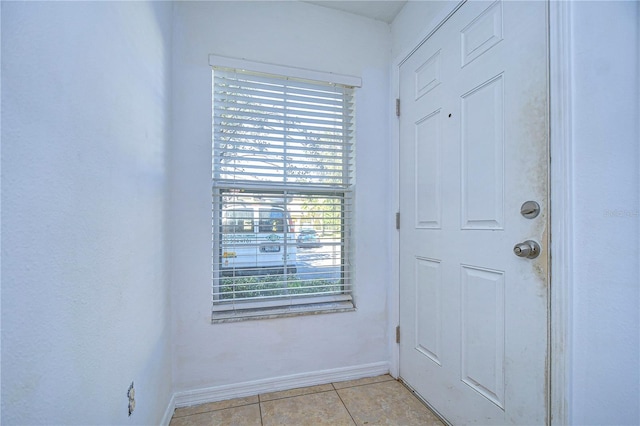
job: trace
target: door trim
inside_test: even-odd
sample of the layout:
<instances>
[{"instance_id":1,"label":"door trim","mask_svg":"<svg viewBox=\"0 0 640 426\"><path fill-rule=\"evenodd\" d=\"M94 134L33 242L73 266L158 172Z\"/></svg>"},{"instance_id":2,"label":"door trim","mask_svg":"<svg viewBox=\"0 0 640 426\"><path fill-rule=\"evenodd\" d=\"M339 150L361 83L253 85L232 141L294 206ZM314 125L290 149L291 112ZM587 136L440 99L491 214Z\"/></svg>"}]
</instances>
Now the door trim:
<instances>
[{"instance_id":1,"label":"door trim","mask_svg":"<svg viewBox=\"0 0 640 426\"><path fill-rule=\"evenodd\" d=\"M550 284L550 421L551 425L562 425L571 424L571 411L569 402L571 394L570 364L572 343L570 333L573 279L573 185L572 97L571 1L551 1L549 7L549 91L550 155L552 160L550 164L550 248L551 258L550 271L551 275Z\"/></svg>"},{"instance_id":2,"label":"door trim","mask_svg":"<svg viewBox=\"0 0 640 426\"><path fill-rule=\"evenodd\" d=\"M554 161L549 164L550 206L549 214L550 234L550 264L549 349L550 375L548 379L549 417L551 426L570 424L571 416L570 408L571 384L570 376L571 344L570 324L571 320L573 264L572 256L573 228L572 216L573 206L571 92L571 2L547 1L548 6L549 100L549 152ZM393 226L389 226L392 246L391 287L389 294L388 340L390 347L390 375L399 378L399 346L395 341L395 328L399 323L400 254L399 233ZM400 66L414 52L466 1L462 0L445 9L431 22L426 26L420 37L413 46L394 58L391 69L390 99L399 97ZM390 152L392 163L393 182L391 195L392 201L388 217L393 218L399 209L399 121L395 115L395 107L390 104L389 109L391 143Z\"/></svg>"}]
</instances>

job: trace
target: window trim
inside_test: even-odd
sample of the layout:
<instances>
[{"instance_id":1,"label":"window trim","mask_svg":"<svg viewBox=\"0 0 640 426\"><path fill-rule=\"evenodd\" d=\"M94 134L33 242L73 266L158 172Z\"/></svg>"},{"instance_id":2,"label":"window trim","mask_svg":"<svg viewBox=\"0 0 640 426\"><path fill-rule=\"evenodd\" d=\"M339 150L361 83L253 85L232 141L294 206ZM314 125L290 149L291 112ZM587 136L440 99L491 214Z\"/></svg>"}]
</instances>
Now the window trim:
<instances>
[{"instance_id":1,"label":"window trim","mask_svg":"<svg viewBox=\"0 0 640 426\"><path fill-rule=\"evenodd\" d=\"M255 71L257 72L291 77L316 81L320 81L348 86L356 88L362 87L362 81L360 77L306 69L304 68L292 67L260 62L249 61L242 59L220 56L212 54L209 57L209 65L213 67L216 66L221 67Z\"/></svg>"},{"instance_id":2,"label":"window trim","mask_svg":"<svg viewBox=\"0 0 640 426\"><path fill-rule=\"evenodd\" d=\"M212 299L212 323L218 323L257 319L326 313L355 311L354 292L350 287L348 294L332 295L325 295L291 298L289 304L275 303L267 299L230 303L217 303ZM211 54L209 58L209 66L275 75L303 80L308 80L314 83L320 82L357 88L362 86L361 78L352 76L278 65L220 56ZM343 232L347 231L348 236L343 242L343 249L350 252L350 262L349 270L351 284L355 279L355 267L353 263L354 249L354 243L352 239L353 222L353 216L347 228L343 228ZM297 184L289 185L275 183L272 189L280 188L285 191L298 190L309 191L311 187L305 186L299 188ZM355 203L355 175L349 187L345 188L343 196L350 199L351 204ZM252 189L252 185L240 184L237 189ZM223 186L228 189L234 186L227 183ZM257 185L256 189L265 189L264 185ZM216 191L216 183L214 179L212 190ZM355 162L352 169L355 173ZM212 293L215 291L212 285ZM242 305L246 306L238 309Z\"/></svg>"}]
</instances>

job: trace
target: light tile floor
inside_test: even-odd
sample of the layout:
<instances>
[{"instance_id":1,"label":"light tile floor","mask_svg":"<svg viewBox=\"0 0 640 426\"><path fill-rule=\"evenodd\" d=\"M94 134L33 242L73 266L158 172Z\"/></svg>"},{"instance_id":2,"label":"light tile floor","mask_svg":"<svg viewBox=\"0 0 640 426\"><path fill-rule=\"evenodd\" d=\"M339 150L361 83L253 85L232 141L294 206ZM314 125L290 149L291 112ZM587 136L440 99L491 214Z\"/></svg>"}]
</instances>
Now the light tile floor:
<instances>
[{"instance_id":1,"label":"light tile floor","mask_svg":"<svg viewBox=\"0 0 640 426\"><path fill-rule=\"evenodd\" d=\"M256 396L211 403L176 409L169 426L236 425L253 425L260 426L283 425L299 426L310 425L356 425L443 426L442 422L408 389L388 375L383 376L262 394Z\"/></svg>"}]
</instances>

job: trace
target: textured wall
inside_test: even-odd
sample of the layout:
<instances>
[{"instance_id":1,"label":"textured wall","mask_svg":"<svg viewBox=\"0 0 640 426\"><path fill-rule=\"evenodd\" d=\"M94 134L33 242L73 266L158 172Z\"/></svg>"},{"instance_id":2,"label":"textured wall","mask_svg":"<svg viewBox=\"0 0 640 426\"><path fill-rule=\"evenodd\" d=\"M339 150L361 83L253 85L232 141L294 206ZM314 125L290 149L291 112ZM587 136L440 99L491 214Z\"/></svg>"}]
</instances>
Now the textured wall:
<instances>
[{"instance_id":1,"label":"textured wall","mask_svg":"<svg viewBox=\"0 0 640 426\"><path fill-rule=\"evenodd\" d=\"M2 2L2 424L159 424L171 397L171 363L169 294L165 257L166 154L169 138L171 5L167 3ZM137 405L132 418L127 418L127 388L135 381Z\"/></svg>"},{"instance_id":2,"label":"textured wall","mask_svg":"<svg viewBox=\"0 0 640 426\"><path fill-rule=\"evenodd\" d=\"M236 384L250 381L388 361L386 290L389 284L389 218L385 208L389 204L390 166L387 156L388 98L390 39L389 26L383 23L299 2L179 2L174 8L173 81L174 141L171 158L172 284L175 325L175 391ZM211 69L208 64L209 53L323 71L362 76L363 86L357 93L357 118L356 275L355 292L359 309L355 312L211 325Z\"/></svg>"},{"instance_id":3,"label":"textured wall","mask_svg":"<svg viewBox=\"0 0 640 426\"><path fill-rule=\"evenodd\" d=\"M639 27L639 2L574 2L573 7L573 51L574 205L574 259L572 347L573 357L572 368L573 394L570 406L573 424L640 424L640 317L640 250L640 188L639 184L640 156Z\"/></svg>"}]
</instances>

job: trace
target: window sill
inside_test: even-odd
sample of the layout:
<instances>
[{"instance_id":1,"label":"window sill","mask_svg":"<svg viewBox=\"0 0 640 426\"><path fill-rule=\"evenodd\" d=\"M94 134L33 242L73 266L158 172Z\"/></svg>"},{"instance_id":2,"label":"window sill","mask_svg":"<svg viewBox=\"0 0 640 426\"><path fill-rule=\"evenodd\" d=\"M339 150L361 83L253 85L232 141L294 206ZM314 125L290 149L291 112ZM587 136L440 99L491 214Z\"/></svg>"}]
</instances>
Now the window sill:
<instances>
[{"instance_id":1,"label":"window sill","mask_svg":"<svg viewBox=\"0 0 640 426\"><path fill-rule=\"evenodd\" d=\"M256 320L290 317L306 315L313 315L343 312L351 312L357 309L351 301L343 301L341 302L335 302L321 303L302 305L295 305L283 307L265 308L246 309L235 311L221 311L212 313L212 324Z\"/></svg>"}]
</instances>

